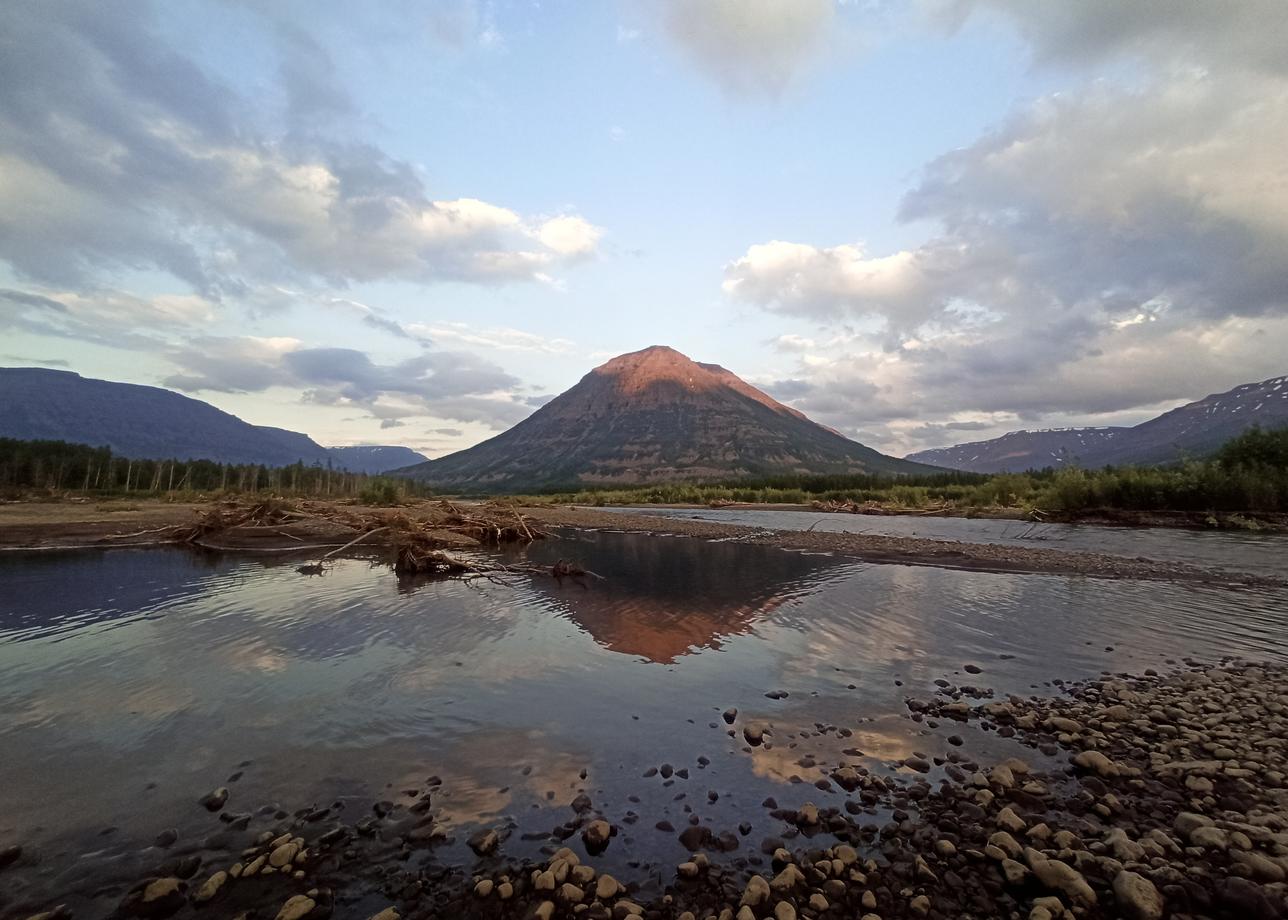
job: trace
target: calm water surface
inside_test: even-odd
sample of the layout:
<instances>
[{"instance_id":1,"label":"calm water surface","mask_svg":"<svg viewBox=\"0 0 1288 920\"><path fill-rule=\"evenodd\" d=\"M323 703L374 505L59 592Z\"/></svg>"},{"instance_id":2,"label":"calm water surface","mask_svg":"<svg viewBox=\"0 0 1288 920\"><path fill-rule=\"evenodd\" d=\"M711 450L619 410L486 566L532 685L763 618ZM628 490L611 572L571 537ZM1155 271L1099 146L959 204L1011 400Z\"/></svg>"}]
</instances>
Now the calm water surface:
<instances>
[{"instance_id":1,"label":"calm water surface","mask_svg":"<svg viewBox=\"0 0 1288 920\"><path fill-rule=\"evenodd\" d=\"M1076 524L1038 524L1013 520L977 519L908 515L859 515L773 509L684 509L647 506L638 508L604 507L595 510L693 519L778 530L808 530L911 537L926 539L1027 546L1074 552L1092 552L1186 563L1204 567L1288 577L1288 535L1235 531L1208 531L1173 528L1139 528Z\"/></svg>"},{"instance_id":2,"label":"calm water surface","mask_svg":"<svg viewBox=\"0 0 1288 920\"><path fill-rule=\"evenodd\" d=\"M905 719L903 699L931 692L936 678L1029 694L1049 680L1148 668L1185 655L1288 660L1288 596L1283 592L990 574L856 562L742 544L604 533L569 535L535 545L520 555L539 563L573 557L603 579L490 581L406 581L365 560L341 560L324 577L303 577L289 564L157 550L0 555L0 847L20 842L39 862L6 871L0 884L0 916L21 916L57 897L102 917L122 891L165 857L148 843L164 828L178 828L181 846L226 867L233 858L206 852L201 841L221 825L195 803L209 788L231 786L230 812L342 802L341 820L355 822L380 798L409 803L402 791L442 777L435 811L458 841L433 851L433 860L470 862L463 840L478 826L513 825L506 856L535 855L544 841L522 840L570 819L569 801L582 789L623 832L595 864L647 884L652 866L671 866L685 854L674 834L653 828L662 819L682 830L691 810L716 832L756 824L745 849L776 829L759 803L770 794L783 806L840 803L839 795L811 785L847 749L860 749L874 770L913 752L943 753L945 733ZM772 747L746 749L718 716L729 706L773 725ZM689 779L642 778L646 768L666 763L689 768ZM368 917L379 896L338 907L337 916ZM1001 739L971 732L966 748L981 757ZM967 662L984 668L978 677L961 672ZM821 766L799 765L809 753Z\"/></svg>"}]
</instances>

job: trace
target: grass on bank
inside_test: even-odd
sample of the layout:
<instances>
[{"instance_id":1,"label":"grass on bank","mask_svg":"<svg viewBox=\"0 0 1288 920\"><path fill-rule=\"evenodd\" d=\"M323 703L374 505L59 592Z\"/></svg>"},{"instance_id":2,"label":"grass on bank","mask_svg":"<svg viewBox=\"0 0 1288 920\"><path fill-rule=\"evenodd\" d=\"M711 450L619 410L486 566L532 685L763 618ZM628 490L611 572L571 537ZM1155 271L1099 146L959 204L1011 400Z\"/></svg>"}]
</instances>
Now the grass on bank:
<instances>
[{"instance_id":1,"label":"grass on bank","mask_svg":"<svg viewBox=\"0 0 1288 920\"><path fill-rule=\"evenodd\" d=\"M852 476L778 477L757 482L673 483L622 489L593 488L528 496L531 501L596 505L751 503L809 504L814 501L872 503L893 511L947 510L951 513L1075 513L1100 510L1278 514L1288 512L1288 428L1269 431L1253 428L1227 443L1213 458L1163 467L1123 467L1094 470L1066 468L1016 473L986 474L955 473L908 477Z\"/></svg>"}]
</instances>

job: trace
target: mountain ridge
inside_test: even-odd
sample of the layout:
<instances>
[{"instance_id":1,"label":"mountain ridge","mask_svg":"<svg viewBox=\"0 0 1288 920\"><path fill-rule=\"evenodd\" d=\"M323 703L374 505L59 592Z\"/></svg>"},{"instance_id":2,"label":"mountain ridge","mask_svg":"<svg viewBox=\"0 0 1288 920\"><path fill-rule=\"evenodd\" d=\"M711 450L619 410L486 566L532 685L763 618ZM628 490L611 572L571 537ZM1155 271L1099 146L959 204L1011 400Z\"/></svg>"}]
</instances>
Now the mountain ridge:
<instances>
[{"instance_id":1,"label":"mountain ridge","mask_svg":"<svg viewBox=\"0 0 1288 920\"><path fill-rule=\"evenodd\" d=\"M1216 451L1222 444L1256 424L1271 428L1288 425L1288 375L1236 386L1175 408L1135 426L1041 429L1012 431L996 438L919 451L907 455L905 459L971 472L990 473L1075 465L1091 468L1112 465L1152 465L1173 462L1188 456L1202 456Z\"/></svg>"},{"instance_id":2,"label":"mountain ridge","mask_svg":"<svg viewBox=\"0 0 1288 920\"><path fill-rule=\"evenodd\" d=\"M56 440L110 447L116 455L137 459L205 459L224 463L287 466L301 461L308 465L339 466L354 472L384 472L422 455L403 447L325 448L301 432L251 424L210 404L163 388L86 377L72 371L44 368L0 367L0 436L28 440ZM359 455L373 450L396 452L389 466L371 470L371 458Z\"/></svg>"}]
</instances>

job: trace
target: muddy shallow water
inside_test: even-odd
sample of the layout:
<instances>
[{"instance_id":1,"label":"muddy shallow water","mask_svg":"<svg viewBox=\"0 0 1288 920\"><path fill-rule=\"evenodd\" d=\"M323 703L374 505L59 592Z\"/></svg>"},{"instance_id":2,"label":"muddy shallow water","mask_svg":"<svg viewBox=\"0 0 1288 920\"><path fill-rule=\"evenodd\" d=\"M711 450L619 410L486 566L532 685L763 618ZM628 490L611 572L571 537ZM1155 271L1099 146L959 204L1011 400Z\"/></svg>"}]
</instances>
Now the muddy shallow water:
<instances>
[{"instance_id":1,"label":"muddy shallow water","mask_svg":"<svg viewBox=\"0 0 1288 920\"><path fill-rule=\"evenodd\" d=\"M776 530L834 532L1056 549L1071 552L1105 553L1133 558L1137 557L1282 578L1288 577L1288 534L1246 531L1212 531L1156 527L1116 527L1086 524L1036 523L1004 519L941 517L929 515L860 515L797 510L741 508L727 509L604 506L594 509L600 511L689 519Z\"/></svg>"},{"instance_id":2,"label":"muddy shallow water","mask_svg":"<svg viewBox=\"0 0 1288 920\"><path fill-rule=\"evenodd\" d=\"M536 855L581 789L622 832L595 864L648 888L687 853L676 838L692 813L718 833L750 821L749 849L772 829L760 802L837 804L842 793L813 786L845 750L861 750L874 770L914 752L943 753L952 730L980 757L1003 740L959 725L930 729L906 718L905 697L927 693L936 678L1013 693L1056 692L1047 681L1163 666L1185 655L1288 661L1288 592L992 574L856 562L765 547L641 535L568 533L519 553L535 563L573 558L603 578L407 582L363 559L341 560L322 577L301 576L293 564L163 550L0 555L0 848L19 842L30 858L0 874L0 916L23 916L56 901L69 901L81 916L102 916L165 855L149 844L163 828L179 830L179 851L212 857L201 842L222 825L195 803L208 789L228 785L230 813L339 804L327 820L355 821L380 799L409 804L405 791L441 777L434 810L455 839L422 858L468 865L475 860L463 842L477 827L514 827L502 848L507 856ZM719 717L727 706L774 726L769 747L748 748ZM367 917L386 902L374 894L337 905L336 916ZM642 776L665 763L688 776Z\"/></svg>"}]
</instances>

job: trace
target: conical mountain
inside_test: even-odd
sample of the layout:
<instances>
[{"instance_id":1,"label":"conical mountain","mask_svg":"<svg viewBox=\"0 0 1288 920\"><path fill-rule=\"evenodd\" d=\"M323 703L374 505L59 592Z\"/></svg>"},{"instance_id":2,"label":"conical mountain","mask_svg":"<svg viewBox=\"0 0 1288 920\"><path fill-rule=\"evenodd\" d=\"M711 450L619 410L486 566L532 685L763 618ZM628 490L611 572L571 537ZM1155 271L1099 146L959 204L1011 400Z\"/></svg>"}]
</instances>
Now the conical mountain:
<instances>
[{"instance_id":1,"label":"conical mountain","mask_svg":"<svg viewBox=\"0 0 1288 920\"><path fill-rule=\"evenodd\" d=\"M836 433L775 400L718 365L697 363L670 347L656 346L617 357L589 372L581 381L508 431L468 449L399 472L447 490L503 492L565 486L646 484L685 480L722 480L782 474L890 473L926 472L932 468L887 456Z\"/></svg>"}]
</instances>

